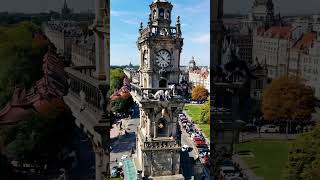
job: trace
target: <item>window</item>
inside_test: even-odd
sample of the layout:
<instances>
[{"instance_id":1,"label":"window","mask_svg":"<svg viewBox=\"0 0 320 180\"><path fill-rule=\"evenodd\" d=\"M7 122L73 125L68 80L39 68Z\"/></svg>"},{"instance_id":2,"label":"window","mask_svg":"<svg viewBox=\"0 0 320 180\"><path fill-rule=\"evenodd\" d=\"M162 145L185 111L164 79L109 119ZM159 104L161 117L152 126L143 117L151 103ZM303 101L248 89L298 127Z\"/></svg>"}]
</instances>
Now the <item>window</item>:
<instances>
[{"instance_id":1,"label":"window","mask_svg":"<svg viewBox=\"0 0 320 180\"><path fill-rule=\"evenodd\" d=\"M167 81L165 79L161 79L159 82L159 87L162 88L166 88L167 86Z\"/></svg>"},{"instance_id":2,"label":"window","mask_svg":"<svg viewBox=\"0 0 320 180\"><path fill-rule=\"evenodd\" d=\"M162 17L163 19L164 15L164 9L159 9L159 17Z\"/></svg>"},{"instance_id":3,"label":"window","mask_svg":"<svg viewBox=\"0 0 320 180\"><path fill-rule=\"evenodd\" d=\"M168 136L168 128L167 121L163 118L159 119L159 120L157 124L157 136L160 137L164 137Z\"/></svg>"}]
</instances>

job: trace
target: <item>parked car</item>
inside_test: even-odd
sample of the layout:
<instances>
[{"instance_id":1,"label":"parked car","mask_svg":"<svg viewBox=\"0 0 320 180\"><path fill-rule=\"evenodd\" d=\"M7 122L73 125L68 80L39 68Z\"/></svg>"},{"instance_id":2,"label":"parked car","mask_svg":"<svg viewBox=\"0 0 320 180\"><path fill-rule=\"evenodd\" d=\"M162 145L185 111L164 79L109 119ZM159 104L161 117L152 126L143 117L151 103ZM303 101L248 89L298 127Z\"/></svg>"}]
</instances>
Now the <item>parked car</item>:
<instances>
[{"instance_id":1,"label":"parked car","mask_svg":"<svg viewBox=\"0 0 320 180\"><path fill-rule=\"evenodd\" d=\"M207 144L202 140L198 141L194 141L194 143L195 143L197 147L204 147L202 146Z\"/></svg>"},{"instance_id":2,"label":"parked car","mask_svg":"<svg viewBox=\"0 0 320 180\"><path fill-rule=\"evenodd\" d=\"M189 122L188 119L184 118L180 120L182 121L180 122L184 123L188 123Z\"/></svg>"},{"instance_id":3,"label":"parked car","mask_svg":"<svg viewBox=\"0 0 320 180\"><path fill-rule=\"evenodd\" d=\"M198 137L196 138L202 138L199 134L195 133L192 133L191 135L191 139L192 138Z\"/></svg>"},{"instance_id":4,"label":"parked car","mask_svg":"<svg viewBox=\"0 0 320 180\"><path fill-rule=\"evenodd\" d=\"M245 125L245 126L242 130L242 132L244 132L257 133L258 132L257 128L258 127L252 124L249 124Z\"/></svg>"},{"instance_id":5,"label":"parked car","mask_svg":"<svg viewBox=\"0 0 320 180\"><path fill-rule=\"evenodd\" d=\"M240 176L240 172L239 172L234 168L236 167L230 166L221 166L220 169L220 175L224 178L234 177L238 177Z\"/></svg>"},{"instance_id":6,"label":"parked car","mask_svg":"<svg viewBox=\"0 0 320 180\"><path fill-rule=\"evenodd\" d=\"M194 137L193 140L194 142L199 141L203 141L203 139L199 137Z\"/></svg>"},{"instance_id":7,"label":"parked car","mask_svg":"<svg viewBox=\"0 0 320 180\"><path fill-rule=\"evenodd\" d=\"M261 127L260 132L261 133L279 133L280 131L280 130L279 126L271 125L265 125Z\"/></svg>"},{"instance_id":8,"label":"parked car","mask_svg":"<svg viewBox=\"0 0 320 180\"><path fill-rule=\"evenodd\" d=\"M181 116L185 116L185 114L183 113L179 113L178 116L180 117Z\"/></svg>"},{"instance_id":9,"label":"parked car","mask_svg":"<svg viewBox=\"0 0 320 180\"><path fill-rule=\"evenodd\" d=\"M197 146L198 150L200 148L208 148L208 146L205 142L204 144L198 144Z\"/></svg>"},{"instance_id":10,"label":"parked car","mask_svg":"<svg viewBox=\"0 0 320 180\"><path fill-rule=\"evenodd\" d=\"M199 155L201 153L211 152L210 151L208 147L207 147L202 147L198 148Z\"/></svg>"}]
</instances>

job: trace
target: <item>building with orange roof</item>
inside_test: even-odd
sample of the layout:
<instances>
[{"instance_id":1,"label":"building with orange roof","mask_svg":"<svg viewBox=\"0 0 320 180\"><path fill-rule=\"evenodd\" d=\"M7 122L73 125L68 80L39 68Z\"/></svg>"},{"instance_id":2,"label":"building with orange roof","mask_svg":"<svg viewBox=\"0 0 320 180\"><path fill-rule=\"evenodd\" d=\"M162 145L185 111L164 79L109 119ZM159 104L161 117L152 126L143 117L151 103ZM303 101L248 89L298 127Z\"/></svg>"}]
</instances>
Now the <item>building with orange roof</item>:
<instances>
[{"instance_id":1,"label":"building with orange roof","mask_svg":"<svg viewBox=\"0 0 320 180\"><path fill-rule=\"evenodd\" d=\"M313 88L315 92L315 96L320 100L320 75L319 77L320 69L320 33L314 32L308 32L303 35L294 45L291 49L290 52L289 70L289 74L296 75L300 76L305 79L307 84Z\"/></svg>"},{"instance_id":2,"label":"building with orange roof","mask_svg":"<svg viewBox=\"0 0 320 180\"><path fill-rule=\"evenodd\" d=\"M273 26L266 30L258 29L255 33L253 37L253 44L252 57L254 61L258 61L262 64L266 62L268 69L268 77L273 78L286 74L286 66L289 56L289 51L292 46L297 40L293 35L297 33L297 29L290 26Z\"/></svg>"},{"instance_id":3,"label":"building with orange roof","mask_svg":"<svg viewBox=\"0 0 320 180\"><path fill-rule=\"evenodd\" d=\"M202 86L208 90L209 93L210 91L210 71L209 67L197 67L195 62L194 58L194 56L190 62L190 66L191 64L193 65L189 67L189 76L188 74L189 81L192 85L192 87L199 86L199 85Z\"/></svg>"},{"instance_id":4,"label":"building with orange roof","mask_svg":"<svg viewBox=\"0 0 320 180\"><path fill-rule=\"evenodd\" d=\"M51 111L53 107L64 105L62 98L66 92L67 83L65 77L63 60L56 54L55 49L49 47L48 51L45 55L43 59L43 63L42 68L44 74L42 78L34 83L33 87L27 89L21 85L16 85L13 95L11 99L4 108L0 110L0 125L8 125L13 124L25 119L26 116L31 115L37 113L47 114Z\"/></svg>"}]
</instances>

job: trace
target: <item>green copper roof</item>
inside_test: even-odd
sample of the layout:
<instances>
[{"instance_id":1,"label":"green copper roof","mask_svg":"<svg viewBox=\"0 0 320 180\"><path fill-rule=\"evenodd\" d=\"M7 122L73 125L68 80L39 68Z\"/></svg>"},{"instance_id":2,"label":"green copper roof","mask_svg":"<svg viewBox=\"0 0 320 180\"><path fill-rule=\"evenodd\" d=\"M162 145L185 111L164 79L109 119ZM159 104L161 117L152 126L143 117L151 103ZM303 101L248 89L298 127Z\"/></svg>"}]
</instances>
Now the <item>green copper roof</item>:
<instances>
[{"instance_id":1,"label":"green copper roof","mask_svg":"<svg viewBox=\"0 0 320 180\"><path fill-rule=\"evenodd\" d=\"M125 180L136 180L137 178L137 173L134 163L132 159L126 159L128 160L124 160L123 164L124 170L124 174Z\"/></svg>"}]
</instances>

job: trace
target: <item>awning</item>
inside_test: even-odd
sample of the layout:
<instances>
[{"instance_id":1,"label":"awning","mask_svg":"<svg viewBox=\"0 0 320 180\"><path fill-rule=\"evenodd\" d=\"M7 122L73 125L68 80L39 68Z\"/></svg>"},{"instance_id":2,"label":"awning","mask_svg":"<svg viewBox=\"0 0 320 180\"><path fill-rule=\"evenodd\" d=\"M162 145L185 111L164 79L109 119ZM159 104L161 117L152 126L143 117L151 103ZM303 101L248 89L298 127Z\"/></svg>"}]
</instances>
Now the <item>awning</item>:
<instances>
[{"instance_id":1,"label":"awning","mask_svg":"<svg viewBox=\"0 0 320 180\"><path fill-rule=\"evenodd\" d=\"M124 173L125 180L137 180L137 172L136 168L132 159L127 159L123 161L123 165Z\"/></svg>"}]
</instances>

